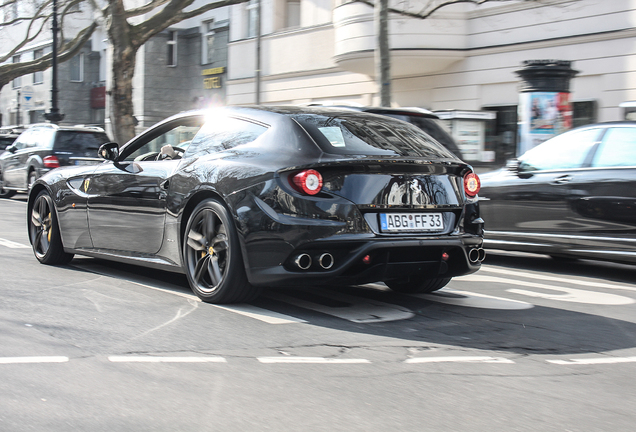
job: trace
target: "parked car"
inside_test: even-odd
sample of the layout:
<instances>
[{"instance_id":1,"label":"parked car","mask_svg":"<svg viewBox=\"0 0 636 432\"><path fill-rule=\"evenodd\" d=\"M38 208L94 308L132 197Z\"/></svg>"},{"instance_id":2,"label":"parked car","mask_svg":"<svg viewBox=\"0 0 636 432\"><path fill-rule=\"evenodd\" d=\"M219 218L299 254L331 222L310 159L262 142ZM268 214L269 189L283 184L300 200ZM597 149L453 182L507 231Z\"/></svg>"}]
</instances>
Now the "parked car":
<instances>
[{"instance_id":1,"label":"parked car","mask_svg":"<svg viewBox=\"0 0 636 432\"><path fill-rule=\"evenodd\" d=\"M25 191L29 189L35 180L50 170L62 166L92 164L103 162L97 156L97 150L100 145L109 141L108 137L102 128L94 127L60 126L46 123L33 125L20 134L12 144L0 156L0 197L10 197L19 191Z\"/></svg>"},{"instance_id":2,"label":"parked car","mask_svg":"<svg viewBox=\"0 0 636 432\"><path fill-rule=\"evenodd\" d=\"M463 160L463 155L457 144L445 127L442 120L433 112L422 108L414 107L399 108L381 107L373 107L353 105L325 104L313 103L307 106L328 106L341 109L348 109L392 117L413 124L431 136L460 159Z\"/></svg>"},{"instance_id":3,"label":"parked car","mask_svg":"<svg viewBox=\"0 0 636 432\"><path fill-rule=\"evenodd\" d=\"M530 150L504 168L481 176L480 206L486 225L485 244L490 248L547 254L559 258L587 258L636 264L636 122L614 122L584 126L559 135Z\"/></svg>"},{"instance_id":4,"label":"parked car","mask_svg":"<svg viewBox=\"0 0 636 432\"><path fill-rule=\"evenodd\" d=\"M6 148L12 144L19 135L14 133L8 132L10 133L0 133L0 155L4 152Z\"/></svg>"},{"instance_id":5,"label":"parked car","mask_svg":"<svg viewBox=\"0 0 636 432\"><path fill-rule=\"evenodd\" d=\"M203 301L218 303L247 301L257 296L262 286L298 286L329 284L358 284L382 281L397 292L429 292L442 288L452 277L477 272L483 259L482 224L477 207L478 178L468 166L418 128L395 119L347 110L283 107L234 107L210 111L198 111L179 114L155 125L120 148L114 143L103 144L98 153L108 162L94 167L71 167L54 170L35 182L29 194L27 217L29 236L36 258L44 264L66 263L76 254L99 257L185 273L193 290Z\"/></svg>"}]
</instances>

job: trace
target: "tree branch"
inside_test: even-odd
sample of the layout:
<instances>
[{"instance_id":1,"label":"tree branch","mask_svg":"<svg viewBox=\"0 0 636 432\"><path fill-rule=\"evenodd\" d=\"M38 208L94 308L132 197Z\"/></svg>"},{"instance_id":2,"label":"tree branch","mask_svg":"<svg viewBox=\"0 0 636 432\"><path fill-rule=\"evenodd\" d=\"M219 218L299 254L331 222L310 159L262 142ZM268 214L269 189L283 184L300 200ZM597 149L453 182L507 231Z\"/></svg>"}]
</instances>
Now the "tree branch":
<instances>
[{"instance_id":1,"label":"tree branch","mask_svg":"<svg viewBox=\"0 0 636 432\"><path fill-rule=\"evenodd\" d=\"M14 79L27 74L45 70L50 67L52 58L52 51L37 59L28 62L12 63L0 65L0 90L5 85ZM64 43L57 57L58 61L63 62L75 56L90 38L97 26L96 22L93 23L79 32L73 40Z\"/></svg>"},{"instance_id":2,"label":"tree branch","mask_svg":"<svg viewBox=\"0 0 636 432\"><path fill-rule=\"evenodd\" d=\"M418 13L409 12L404 10L389 8L389 12L413 18L422 19L427 19L437 11L440 9L453 4L464 3L471 3L477 5L483 4L483 3L496 1L498 2L511 1L509 0L448 0L434 6L429 10L425 7ZM368 0L352 0L348 3L355 3L357 2L362 3L371 7L375 7L375 3Z\"/></svg>"}]
</instances>

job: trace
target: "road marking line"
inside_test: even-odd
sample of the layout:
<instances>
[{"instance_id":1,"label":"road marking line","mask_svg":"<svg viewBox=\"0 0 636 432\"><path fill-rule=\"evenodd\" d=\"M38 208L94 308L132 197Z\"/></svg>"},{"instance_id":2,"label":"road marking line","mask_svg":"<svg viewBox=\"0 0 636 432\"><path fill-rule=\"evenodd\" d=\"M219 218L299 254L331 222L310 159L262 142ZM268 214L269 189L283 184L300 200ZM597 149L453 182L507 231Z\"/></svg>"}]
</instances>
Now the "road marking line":
<instances>
[{"instance_id":1,"label":"road marking line","mask_svg":"<svg viewBox=\"0 0 636 432\"><path fill-rule=\"evenodd\" d=\"M405 363L415 364L416 363L429 363L452 362L483 363L502 363L511 364L516 363L509 359L504 358L500 357L480 356L451 356L449 357L435 357L413 358L405 360Z\"/></svg>"},{"instance_id":2,"label":"road marking line","mask_svg":"<svg viewBox=\"0 0 636 432\"><path fill-rule=\"evenodd\" d=\"M473 282L490 282L511 285L517 285L529 288L536 288L558 292L561 294L550 294L511 288L505 290L509 292L526 296L568 302L603 305L624 305L636 303L634 299L614 294L610 294L592 291L577 289L518 280L499 277L476 275L472 275L467 279Z\"/></svg>"},{"instance_id":3,"label":"road marking line","mask_svg":"<svg viewBox=\"0 0 636 432\"><path fill-rule=\"evenodd\" d=\"M247 304L240 304L229 306L225 306L210 304L209 305L265 322L269 324L279 324L304 323L307 321L271 311ZM104 276L121 280L146 288L174 295L198 302L202 302L200 298L196 295L184 292L178 288L169 286L157 286L142 282L136 281L124 276L96 270L84 265L78 264L73 264L72 266L80 269Z\"/></svg>"},{"instance_id":4,"label":"road marking line","mask_svg":"<svg viewBox=\"0 0 636 432\"><path fill-rule=\"evenodd\" d=\"M458 306L487 309L508 310L524 310L534 308L533 304L521 301L486 295L482 294L458 290L446 289L428 294L417 294L412 296L436 302Z\"/></svg>"},{"instance_id":5,"label":"road marking line","mask_svg":"<svg viewBox=\"0 0 636 432\"><path fill-rule=\"evenodd\" d=\"M33 356L31 357L0 357L0 364L15 364L38 363L59 363L68 362L70 358L63 356Z\"/></svg>"},{"instance_id":6,"label":"road marking line","mask_svg":"<svg viewBox=\"0 0 636 432\"><path fill-rule=\"evenodd\" d=\"M148 356L109 356L108 360L112 362L134 362L157 363L225 363L227 362L225 358L216 356L196 357L170 357Z\"/></svg>"},{"instance_id":7,"label":"road marking line","mask_svg":"<svg viewBox=\"0 0 636 432\"><path fill-rule=\"evenodd\" d=\"M334 358L312 357L258 357L257 360L262 363L267 363L271 364L276 363L294 363L335 364L367 364L371 363L368 359L340 359Z\"/></svg>"},{"instance_id":8,"label":"road marking line","mask_svg":"<svg viewBox=\"0 0 636 432\"><path fill-rule=\"evenodd\" d=\"M271 311L247 304L238 304L230 306L212 305L218 308L226 310L265 322L271 324L305 323L306 321L301 319Z\"/></svg>"},{"instance_id":9,"label":"road marking line","mask_svg":"<svg viewBox=\"0 0 636 432\"><path fill-rule=\"evenodd\" d=\"M266 293L267 297L282 302L333 316L356 323L376 323L410 319L415 315L412 311L401 306L382 302L371 299L353 296L338 292L332 292L324 290L316 294L328 300L339 302L337 306L331 306L327 304L320 304L316 302L277 292L270 292ZM340 303L346 304L340 307Z\"/></svg>"},{"instance_id":10,"label":"road marking line","mask_svg":"<svg viewBox=\"0 0 636 432\"><path fill-rule=\"evenodd\" d=\"M586 365L605 364L628 363L636 362L636 357L606 357L604 358L576 359L564 360L545 360L549 363L561 365Z\"/></svg>"},{"instance_id":11,"label":"road marking line","mask_svg":"<svg viewBox=\"0 0 636 432\"><path fill-rule=\"evenodd\" d=\"M489 267L482 267L479 272L480 274L484 272L489 273L493 273L509 275L520 277L524 277L544 281L551 281L592 287L636 291L636 288L632 287L606 283L563 278L541 274L537 274L515 270L511 270ZM468 279L471 276L467 276Z\"/></svg>"},{"instance_id":12,"label":"road marking line","mask_svg":"<svg viewBox=\"0 0 636 432\"><path fill-rule=\"evenodd\" d=\"M0 245L3 246L10 248L30 248L30 246L25 245L5 239L0 238Z\"/></svg>"}]
</instances>

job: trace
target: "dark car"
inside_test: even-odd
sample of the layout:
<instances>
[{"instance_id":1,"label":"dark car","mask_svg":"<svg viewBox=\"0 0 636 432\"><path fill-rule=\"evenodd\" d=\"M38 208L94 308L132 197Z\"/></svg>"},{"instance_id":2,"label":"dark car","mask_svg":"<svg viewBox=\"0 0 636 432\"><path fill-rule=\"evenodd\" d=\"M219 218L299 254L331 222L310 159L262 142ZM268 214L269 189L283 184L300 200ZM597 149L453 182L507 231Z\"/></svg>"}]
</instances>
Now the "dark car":
<instances>
[{"instance_id":1,"label":"dark car","mask_svg":"<svg viewBox=\"0 0 636 432\"><path fill-rule=\"evenodd\" d=\"M559 135L530 150L503 169L482 175L482 188L480 194L480 205L483 217L487 220L485 242L489 248L540 253L555 257L584 258L630 263L636 263L636 122L615 122L584 126Z\"/></svg>"},{"instance_id":2,"label":"dark car","mask_svg":"<svg viewBox=\"0 0 636 432\"><path fill-rule=\"evenodd\" d=\"M412 124L418 127L431 136L460 159L463 160L463 156L457 144L444 126L443 121L433 112L425 109L414 107L397 108L383 107L376 107L330 104L324 106L328 106L340 109L347 109L392 117ZM319 104L310 104L307 106L323 106Z\"/></svg>"},{"instance_id":3,"label":"dark car","mask_svg":"<svg viewBox=\"0 0 636 432\"><path fill-rule=\"evenodd\" d=\"M52 124L36 124L22 132L0 157L0 197L12 197L16 192L28 190L35 180L50 170L61 166L74 165L93 164L102 162L97 156L97 148L110 140L102 128L93 127L59 126Z\"/></svg>"},{"instance_id":4,"label":"dark car","mask_svg":"<svg viewBox=\"0 0 636 432\"><path fill-rule=\"evenodd\" d=\"M6 148L10 146L15 140L19 135L20 134L10 133L0 133L0 154L2 154Z\"/></svg>"},{"instance_id":5,"label":"dark car","mask_svg":"<svg viewBox=\"0 0 636 432\"><path fill-rule=\"evenodd\" d=\"M71 167L52 171L34 183L28 202L29 237L37 259L46 264L67 263L76 253L185 273L194 292L204 301L217 303L247 301L257 296L262 286L286 286L336 284L359 284L382 281L398 292L429 292L442 288L452 277L477 272L484 257L482 246L482 225L477 206L478 178L469 167L416 127L394 119L350 111L272 107L237 107L178 114L152 127L119 149L116 143L103 144L99 153L109 162L93 167Z\"/></svg>"}]
</instances>

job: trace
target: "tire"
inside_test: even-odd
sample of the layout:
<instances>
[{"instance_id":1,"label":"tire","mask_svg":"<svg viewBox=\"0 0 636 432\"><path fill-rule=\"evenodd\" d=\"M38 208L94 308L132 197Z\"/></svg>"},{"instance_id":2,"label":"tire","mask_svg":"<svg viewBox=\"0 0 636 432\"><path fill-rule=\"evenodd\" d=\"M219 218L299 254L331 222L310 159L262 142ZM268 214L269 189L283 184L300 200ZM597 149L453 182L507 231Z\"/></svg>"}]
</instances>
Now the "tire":
<instances>
[{"instance_id":1,"label":"tire","mask_svg":"<svg viewBox=\"0 0 636 432\"><path fill-rule=\"evenodd\" d=\"M3 188L0 187L0 198L10 198L16 194L16 191L11 190L7 190ZM2 178L2 174L0 171L0 178Z\"/></svg>"},{"instance_id":2,"label":"tire","mask_svg":"<svg viewBox=\"0 0 636 432\"><path fill-rule=\"evenodd\" d=\"M36 172L33 170L31 170L28 175L27 182L27 190L30 191L37 178Z\"/></svg>"},{"instance_id":3,"label":"tire","mask_svg":"<svg viewBox=\"0 0 636 432\"><path fill-rule=\"evenodd\" d=\"M385 282L386 284L391 290L402 293L430 293L438 290L444 287L450 282L451 278L434 278L430 279L422 279L410 280L406 282L394 280Z\"/></svg>"},{"instance_id":4,"label":"tire","mask_svg":"<svg viewBox=\"0 0 636 432\"><path fill-rule=\"evenodd\" d=\"M43 264L55 265L66 264L72 260L73 254L64 252L57 217L52 199L47 191L42 191L37 196L34 201L33 207L28 217L29 238L36 258Z\"/></svg>"},{"instance_id":5,"label":"tire","mask_svg":"<svg viewBox=\"0 0 636 432\"><path fill-rule=\"evenodd\" d=\"M183 253L184 269L192 290L202 301L210 303L231 303L251 301L260 295L260 289L251 285L247 279L242 255L239 244L237 231L226 207L217 200L210 199L200 203L194 210L189 219L186 228L183 241Z\"/></svg>"}]
</instances>

